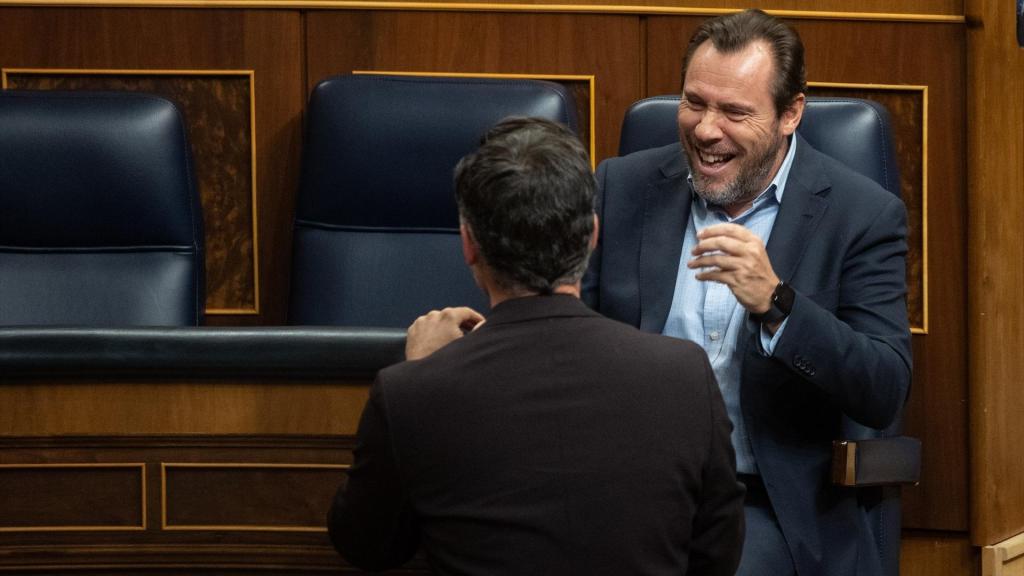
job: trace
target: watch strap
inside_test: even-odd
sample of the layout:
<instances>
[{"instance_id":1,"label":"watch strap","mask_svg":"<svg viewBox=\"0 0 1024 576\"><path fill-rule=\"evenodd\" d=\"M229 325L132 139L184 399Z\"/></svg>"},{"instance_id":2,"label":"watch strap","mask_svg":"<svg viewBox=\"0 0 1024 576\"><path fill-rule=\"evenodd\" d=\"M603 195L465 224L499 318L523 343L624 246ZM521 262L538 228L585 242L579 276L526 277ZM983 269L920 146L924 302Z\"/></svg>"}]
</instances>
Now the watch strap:
<instances>
[{"instance_id":1,"label":"watch strap","mask_svg":"<svg viewBox=\"0 0 1024 576\"><path fill-rule=\"evenodd\" d=\"M771 300L771 307L765 312L760 314L750 313L750 319L755 322L762 324L774 324L782 321L791 313L795 297L795 292L791 286L783 281L780 281L776 286L773 292Z\"/></svg>"}]
</instances>

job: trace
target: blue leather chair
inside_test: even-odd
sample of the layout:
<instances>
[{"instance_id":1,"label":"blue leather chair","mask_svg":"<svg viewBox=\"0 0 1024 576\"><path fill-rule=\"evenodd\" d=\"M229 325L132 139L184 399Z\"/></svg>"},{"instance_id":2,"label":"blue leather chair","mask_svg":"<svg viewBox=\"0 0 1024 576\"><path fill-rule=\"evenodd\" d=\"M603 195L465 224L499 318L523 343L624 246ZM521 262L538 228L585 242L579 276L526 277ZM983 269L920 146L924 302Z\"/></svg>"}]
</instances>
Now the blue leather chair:
<instances>
[{"instance_id":1,"label":"blue leather chair","mask_svg":"<svg viewBox=\"0 0 1024 576\"><path fill-rule=\"evenodd\" d=\"M847 419L843 422L842 439L834 443L833 466L833 483L856 488L873 529L882 557L882 564L887 576L896 576L899 571L900 527L901 515L898 486L918 482L920 467L920 443L915 439L898 436L903 424L898 421L885 430L874 430ZM888 112L878 103L865 99L809 97L798 132L815 148L874 180L896 195L900 195L900 179ZM626 112L620 138L619 155L678 142L677 113L680 95L666 95L647 98L634 103Z\"/></svg>"},{"instance_id":2,"label":"blue leather chair","mask_svg":"<svg viewBox=\"0 0 1024 576\"><path fill-rule=\"evenodd\" d=\"M405 327L429 309L466 304L482 311L489 306L474 282L461 254L452 172L459 158L477 148L483 133L506 116L537 116L559 121L576 130L575 106L569 93L559 84L537 80L365 75L327 77L314 88L309 101L301 188L297 204L289 320L290 324Z\"/></svg>"},{"instance_id":3,"label":"blue leather chair","mask_svg":"<svg viewBox=\"0 0 1024 576\"><path fill-rule=\"evenodd\" d=\"M203 249L202 216L191 167L191 154L181 117L173 104L156 96L128 93L1 91L0 96L0 325L163 326L200 324L203 307Z\"/></svg>"}]
</instances>

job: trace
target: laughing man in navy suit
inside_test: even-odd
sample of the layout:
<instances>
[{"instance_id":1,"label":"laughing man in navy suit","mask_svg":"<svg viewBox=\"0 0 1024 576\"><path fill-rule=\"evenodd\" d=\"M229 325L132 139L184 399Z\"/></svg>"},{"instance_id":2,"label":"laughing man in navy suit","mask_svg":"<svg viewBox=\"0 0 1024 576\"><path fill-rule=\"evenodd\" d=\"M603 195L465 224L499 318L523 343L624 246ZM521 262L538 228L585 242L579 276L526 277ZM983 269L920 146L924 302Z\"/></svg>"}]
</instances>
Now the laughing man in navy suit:
<instances>
[{"instance_id":1,"label":"laughing man in navy suit","mask_svg":"<svg viewBox=\"0 0 1024 576\"><path fill-rule=\"evenodd\" d=\"M829 485L831 441L839 436L843 415L872 428L887 427L901 411L911 380L911 349L905 299L906 212L900 199L873 182L816 151L795 132L804 109L806 88L802 43L793 29L760 11L751 10L706 21L692 37L683 64L683 88L678 120L681 143L608 160L598 168L602 238L583 283L583 300L604 314L653 332L695 340L707 350L735 428L732 437L739 472L749 491L745 503L747 535L738 575L873 576L881 573L879 553L854 492Z\"/></svg>"}]
</instances>

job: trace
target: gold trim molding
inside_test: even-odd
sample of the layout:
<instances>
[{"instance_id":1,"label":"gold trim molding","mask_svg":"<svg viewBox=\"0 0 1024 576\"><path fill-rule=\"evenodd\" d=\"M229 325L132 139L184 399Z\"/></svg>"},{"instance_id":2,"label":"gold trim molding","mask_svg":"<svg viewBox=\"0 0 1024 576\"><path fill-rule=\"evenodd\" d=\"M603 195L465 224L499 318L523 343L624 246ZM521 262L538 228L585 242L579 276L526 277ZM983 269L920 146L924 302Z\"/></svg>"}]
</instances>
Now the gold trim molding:
<instances>
[{"instance_id":1,"label":"gold trim molding","mask_svg":"<svg viewBox=\"0 0 1024 576\"><path fill-rule=\"evenodd\" d=\"M652 15L713 16L737 11L739 9L688 7L628 5L520 4L508 3L381 1L309 0L0 0L0 6L34 7L115 7L146 8L204 8L338 10L400 10L423 11L504 12ZM918 22L964 24L966 20L964 15L786 10L765 10L770 14L789 19L904 22Z\"/></svg>"},{"instance_id":2,"label":"gold trim molding","mask_svg":"<svg viewBox=\"0 0 1024 576\"><path fill-rule=\"evenodd\" d=\"M253 308L205 308L204 312L208 315L256 315L260 313L259 229L258 222L256 111L255 71L251 70L169 69L86 69L64 68L1 68L0 73L0 89L8 90L8 75L47 75L114 76L235 76L248 78L249 88L250 149L251 179L250 201L252 207L250 224L252 233ZM0 0L0 6L9 5L5 0ZM54 5L58 3L43 3L47 5Z\"/></svg>"},{"instance_id":3,"label":"gold trim molding","mask_svg":"<svg viewBox=\"0 0 1024 576\"><path fill-rule=\"evenodd\" d=\"M280 463L161 463L160 479L161 521L161 530L172 531L200 530L205 531L244 531L267 532L326 532L326 527L315 526L261 525L223 525L201 524L192 525L180 524L168 524L167 519L168 498L167 481L167 471L172 468L185 469L284 469L307 470L348 470L351 466L347 464L302 464Z\"/></svg>"},{"instance_id":4,"label":"gold trim molding","mask_svg":"<svg viewBox=\"0 0 1024 576\"><path fill-rule=\"evenodd\" d=\"M921 256L922 274L921 278L922 302L922 326L911 326L911 333L916 334L927 334L929 321L928 274L929 265L928 252L928 128L929 121L928 85L906 85L830 82L817 82L809 81L807 85L811 87L889 91L917 92L921 94L922 102L921 136L922 140L921 181Z\"/></svg>"},{"instance_id":5,"label":"gold trim molding","mask_svg":"<svg viewBox=\"0 0 1024 576\"><path fill-rule=\"evenodd\" d=\"M47 532L108 532L145 531L147 524L146 489L146 463L46 463L34 464L21 463L17 464L0 464L0 470L67 469L111 469L138 468L140 475L141 500L140 505L141 525L112 526L106 525L65 525L43 526L0 526L0 533Z\"/></svg>"}]
</instances>

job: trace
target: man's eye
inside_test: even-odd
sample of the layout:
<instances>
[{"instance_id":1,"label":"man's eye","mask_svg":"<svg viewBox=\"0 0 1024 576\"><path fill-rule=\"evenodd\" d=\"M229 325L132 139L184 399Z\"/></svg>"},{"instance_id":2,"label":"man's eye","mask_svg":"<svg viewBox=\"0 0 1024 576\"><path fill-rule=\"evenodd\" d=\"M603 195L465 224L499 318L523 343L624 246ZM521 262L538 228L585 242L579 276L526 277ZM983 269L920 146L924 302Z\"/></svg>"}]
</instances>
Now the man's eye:
<instances>
[{"instance_id":1,"label":"man's eye","mask_svg":"<svg viewBox=\"0 0 1024 576\"><path fill-rule=\"evenodd\" d=\"M685 104L688 109L697 111L704 110L705 106L703 103L686 100Z\"/></svg>"},{"instance_id":2,"label":"man's eye","mask_svg":"<svg viewBox=\"0 0 1024 576\"><path fill-rule=\"evenodd\" d=\"M725 114L728 119L732 121L741 121L749 115L745 112L740 110L726 110Z\"/></svg>"}]
</instances>

